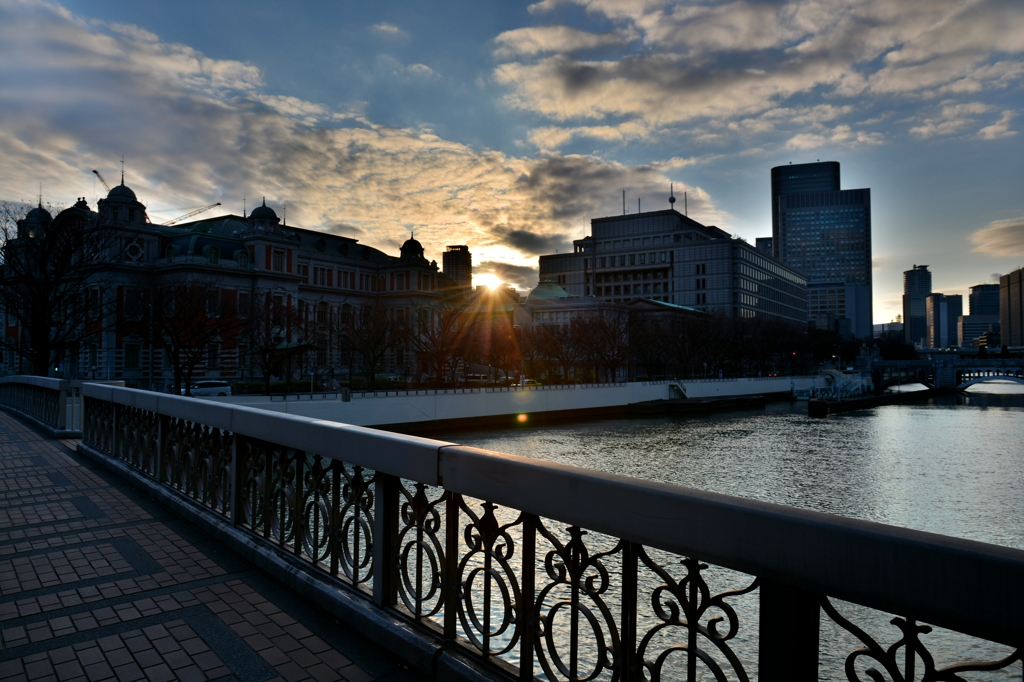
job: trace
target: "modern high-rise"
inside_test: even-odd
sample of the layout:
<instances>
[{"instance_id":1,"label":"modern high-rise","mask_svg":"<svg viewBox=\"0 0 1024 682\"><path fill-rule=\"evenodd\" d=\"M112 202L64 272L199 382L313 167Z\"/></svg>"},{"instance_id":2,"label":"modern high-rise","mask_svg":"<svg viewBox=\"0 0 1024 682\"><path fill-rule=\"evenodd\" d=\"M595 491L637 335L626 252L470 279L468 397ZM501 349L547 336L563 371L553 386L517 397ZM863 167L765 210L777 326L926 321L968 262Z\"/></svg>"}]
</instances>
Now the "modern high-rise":
<instances>
[{"instance_id":1,"label":"modern high-rise","mask_svg":"<svg viewBox=\"0 0 1024 682\"><path fill-rule=\"evenodd\" d=\"M999 300L999 284L980 284L970 288L969 301L969 314L961 317L958 324L958 338L960 347L970 347L975 339L989 332L1000 333Z\"/></svg>"},{"instance_id":2,"label":"modern high-rise","mask_svg":"<svg viewBox=\"0 0 1024 682\"><path fill-rule=\"evenodd\" d=\"M873 304L872 299L871 218L870 188L840 190L840 166L837 161L780 166L772 169L772 245L774 254L780 261L804 274L808 282L808 317L832 316L837 320L848 319L851 333L857 337L870 337L872 333Z\"/></svg>"},{"instance_id":3,"label":"modern high-rise","mask_svg":"<svg viewBox=\"0 0 1024 682\"><path fill-rule=\"evenodd\" d=\"M915 265L912 269L904 272L903 318L905 342L922 348L928 346L927 315L926 299L932 294L932 274L928 269L928 265Z\"/></svg>"},{"instance_id":4,"label":"modern high-rise","mask_svg":"<svg viewBox=\"0 0 1024 682\"><path fill-rule=\"evenodd\" d=\"M1002 341L1004 346L1020 347L1024 345L1024 269L1019 269L1000 277L1000 318Z\"/></svg>"},{"instance_id":5,"label":"modern high-rise","mask_svg":"<svg viewBox=\"0 0 1024 682\"><path fill-rule=\"evenodd\" d=\"M467 245L449 245L443 255L443 273L460 287L472 288L472 256Z\"/></svg>"},{"instance_id":6,"label":"modern high-rise","mask_svg":"<svg viewBox=\"0 0 1024 682\"><path fill-rule=\"evenodd\" d=\"M958 321L962 313L962 295L947 295L940 293L933 293L926 298L927 347L937 349L950 348L958 345Z\"/></svg>"},{"instance_id":7,"label":"modern high-rise","mask_svg":"<svg viewBox=\"0 0 1024 682\"><path fill-rule=\"evenodd\" d=\"M607 303L622 303L638 299L645 299L683 306L705 312L717 312L734 317L770 319L802 324L807 324L807 297L806 280L799 272L779 262L772 256L714 226L705 226L671 209L591 219L591 235L574 241L574 252L544 255L539 259L540 281L556 283L572 296L595 297Z\"/></svg>"}]
</instances>

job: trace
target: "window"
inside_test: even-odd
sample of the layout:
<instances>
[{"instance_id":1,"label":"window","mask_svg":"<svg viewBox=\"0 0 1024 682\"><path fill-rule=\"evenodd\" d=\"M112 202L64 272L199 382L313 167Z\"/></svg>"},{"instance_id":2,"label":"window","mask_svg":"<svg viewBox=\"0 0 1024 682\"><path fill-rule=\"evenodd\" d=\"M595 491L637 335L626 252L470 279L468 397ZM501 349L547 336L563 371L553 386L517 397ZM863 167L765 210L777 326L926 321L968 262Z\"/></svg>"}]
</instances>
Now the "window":
<instances>
[{"instance_id":1,"label":"window","mask_svg":"<svg viewBox=\"0 0 1024 682\"><path fill-rule=\"evenodd\" d=\"M405 290L405 278L404 274L396 274L396 290L400 291Z\"/></svg>"},{"instance_id":2,"label":"window","mask_svg":"<svg viewBox=\"0 0 1024 682\"><path fill-rule=\"evenodd\" d=\"M219 368L220 364L220 343L211 343L207 345L206 366L209 369Z\"/></svg>"},{"instance_id":3,"label":"window","mask_svg":"<svg viewBox=\"0 0 1024 682\"><path fill-rule=\"evenodd\" d=\"M309 266L306 264L299 264L297 267L297 274L304 280L308 282L309 272Z\"/></svg>"},{"instance_id":4,"label":"window","mask_svg":"<svg viewBox=\"0 0 1024 682\"><path fill-rule=\"evenodd\" d=\"M313 271L313 284L319 286L328 286L329 282L329 269L324 267L318 267L314 266Z\"/></svg>"},{"instance_id":5,"label":"window","mask_svg":"<svg viewBox=\"0 0 1024 682\"><path fill-rule=\"evenodd\" d=\"M249 265L249 255L248 250L242 249L237 252L237 260L239 268L247 269Z\"/></svg>"},{"instance_id":6,"label":"window","mask_svg":"<svg viewBox=\"0 0 1024 682\"><path fill-rule=\"evenodd\" d=\"M249 349L247 345L238 345L237 358L238 366L243 372L244 377L244 370L248 367L249 357Z\"/></svg>"},{"instance_id":7,"label":"window","mask_svg":"<svg viewBox=\"0 0 1024 682\"><path fill-rule=\"evenodd\" d=\"M237 301L238 312L237 316L241 319L248 319L251 305L251 297L249 292L239 291Z\"/></svg>"},{"instance_id":8,"label":"window","mask_svg":"<svg viewBox=\"0 0 1024 682\"><path fill-rule=\"evenodd\" d=\"M271 314L272 324L276 326L283 324L283 309L284 305L283 300L283 296L279 295L274 295L272 301Z\"/></svg>"},{"instance_id":9,"label":"window","mask_svg":"<svg viewBox=\"0 0 1024 682\"><path fill-rule=\"evenodd\" d=\"M278 272L284 272L284 252L281 250L274 250L272 254L272 270Z\"/></svg>"},{"instance_id":10,"label":"window","mask_svg":"<svg viewBox=\"0 0 1024 682\"><path fill-rule=\"evenodd\" d=\"M401 348L395 349L395 364L398 366L403 366L405 363L405 350Z\"/></svg>"},{"instance_id":11,"label":"window","mask_svg":"<svg viewBox=\"0 0 1024 682\"><path fill-rule=\"evenodd\" d=\"M350 324L351 320L352 310L352 306L346 303L342 305L341 314L341 318L342 324Z\"/></svg>"},{"instance_id":12,"label":"window","mask_svg":"<svg viewBox=\"0 0 1024 682\"><path fill-rule=\"evenodd\" d=\"M217 287L211 287L207 295L207 314L211 316L216 316L220 314L221 306L221 290Z\"/></svg>"},{"instance_id":13,"label":"window","mask_svg":"<svg viewBox=\"0 0 1024 682\"><path fill-rule=\"evenodd\" d=\"M138 321L142 319L144 307L143 300L143 292L139 289L130 288L125 290L124 295L124 307L123 314L125 319L131 321Z\"/></svg>"},{"instance_id":14,"label":"window","mask_svg":"<svg viewBox=\"0 0 1024 682\"><path fill-rule=\"evenodd\" d=\"M208 247L207 256L207 260L209 264L219 264L220 251L218 247L212 246Z\"/></svg>"},{"instance_id":15,"label":"window","mask_svg":"<svg viewBox=\"0 0 1024 682\"><path fill-rule=\"evenodd\" d=\"M329 312L329 305L325 302L321 302L317 304L316 313L316 323L325 324L328 322Z\"/></svg>"},{"instance_id":16,"label":"window","mask_svg":"<svg viewBox=\"0 0 1024 682\"><path fill-rule=\"evenodd\" d=\"M124 370L139 370L141 367L141 345L137 343L125 343L124 348Z\"/></svg>"}]
</instances>

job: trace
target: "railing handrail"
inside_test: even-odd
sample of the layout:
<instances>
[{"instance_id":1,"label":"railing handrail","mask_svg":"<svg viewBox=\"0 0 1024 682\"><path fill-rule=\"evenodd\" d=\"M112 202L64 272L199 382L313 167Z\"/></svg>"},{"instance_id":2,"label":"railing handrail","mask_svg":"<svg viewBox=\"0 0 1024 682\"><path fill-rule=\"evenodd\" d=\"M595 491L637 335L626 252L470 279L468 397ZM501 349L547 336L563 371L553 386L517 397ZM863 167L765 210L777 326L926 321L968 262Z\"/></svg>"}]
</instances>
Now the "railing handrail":
<instances>
[{"instance_id":1,"label":"railing handrail","mask_svg":"<svg viewBox=\"0 0 1024 682\"><path fill-rule=\"evenodd\" d=\"M67 390L69 384L68 380L64 379L27 375L11 375L13 376L0 377L0 384L6 384L10 383L30 385L51 390Z\"/></svg>"},{"instance_id":2,"label":"railing handrail","mask_svg":"<svg viewBox=\"0 0 1024 682\"><path fill-rule=\"evenodd\" d=\"M953 629L1017 646L1024 637L1024 551L1017 549L700 490L462 446L450 446L442 449L440 468L442 485L449 490L678 554L696 556L722 566Z\"/></svg>"},{"instance_id":3,"label":"railing handrail","mask_svg":"<svg viewBox=\"0 0 1024 682\"><path fill-rule=\"evenodd\" d=\"M466 447L435 440L248 408L123 388L85 384L84 396L133 407L336 459L432 485L572 525L679 554L698 557L732 569L1012 645L1024 639L1024 551L834 515Z\"/></svg>"},{"instance_id":4,"label":"railing handrail","mask_svg":"<svg viewBox=\"0 0 1024 682\"><path fill-rule=\"evenodd\" d=\"M204 425L291 448L332 456L353 464L437 486L437 450L451 443L419 437L396 434L363 427L246 407L140 390L87 383L82 386L83 397L106 401Z\"/></svg>"}]
</instances>

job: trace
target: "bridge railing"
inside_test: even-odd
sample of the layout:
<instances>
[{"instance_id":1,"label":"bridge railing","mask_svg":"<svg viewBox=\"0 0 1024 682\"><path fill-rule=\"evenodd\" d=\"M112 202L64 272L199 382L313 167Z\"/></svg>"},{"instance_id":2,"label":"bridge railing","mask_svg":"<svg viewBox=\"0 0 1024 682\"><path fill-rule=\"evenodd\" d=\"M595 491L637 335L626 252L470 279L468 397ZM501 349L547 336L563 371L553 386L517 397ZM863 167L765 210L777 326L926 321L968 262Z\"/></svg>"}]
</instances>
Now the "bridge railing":
<instances>
[{"instance_id":1,"label":"bridge railing","mask_svg":"<svg viewBox=\"0 0 1024 682\"><path fill-rule=\"evenodd\" d=\"M847 648L841 655L850 679L882 679L862 671L873 667L892 679L915 679L914 665L933 668L924 679L956 679L950 671L937 678L925 622L1003 645L981 653L993 660L973 669L1005 669L1020 662L1024 626L1024 551L598 472L430 440L294 416L106 386L86 385L83 450L118 465L241 535L246 543L289 562L288 574L301 573L300 587L321 580L354 594L408 625L409 630L493 676L527 680L818 679L823 623L842 632ZM859 619L865 611L843 601L897 615L888 639L877 641ZM729 575L735 589L712 587Z\"/></svg>"},{"instance_id":2,"label":"bridge railing","mask_svg":"<svg viewBox=\"0 0 1024 682\"><path fill-rule=\"evenodd\" d=\"M61 436L68 435L72 436L81 435L76 431L68 431L67 424L69 385L67 380L43 377L18 375L0 378L0 405L30 419L54 435Z\"/></svg>"}]
</instances>

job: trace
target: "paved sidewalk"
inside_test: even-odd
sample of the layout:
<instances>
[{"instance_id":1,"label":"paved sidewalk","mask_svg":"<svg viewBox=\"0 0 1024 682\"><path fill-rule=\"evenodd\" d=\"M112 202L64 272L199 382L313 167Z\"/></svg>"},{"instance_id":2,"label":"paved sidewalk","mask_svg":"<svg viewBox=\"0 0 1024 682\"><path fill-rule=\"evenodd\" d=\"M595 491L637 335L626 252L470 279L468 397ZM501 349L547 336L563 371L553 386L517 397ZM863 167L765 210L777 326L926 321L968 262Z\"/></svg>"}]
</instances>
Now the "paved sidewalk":
<instances>
[{"instance_id":1,"label":"paved sidewalk","mask_svg":"<svg viewBox=\"0 0 1024 682\"><path fill-rule=\"evenodd\" d=\"M0 680L156 680L328 681L417 680L388 653L279 584L133 488L101 472L73 453L73 442L49 440L7 413L0 412Z\"/></svg>"}]
</instances>

